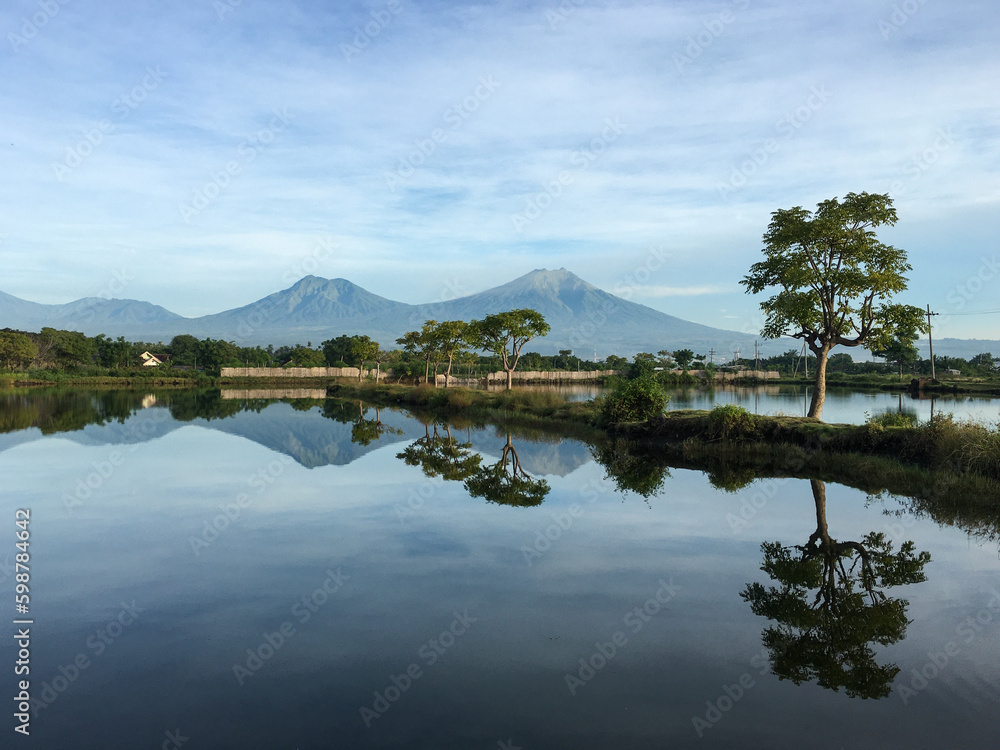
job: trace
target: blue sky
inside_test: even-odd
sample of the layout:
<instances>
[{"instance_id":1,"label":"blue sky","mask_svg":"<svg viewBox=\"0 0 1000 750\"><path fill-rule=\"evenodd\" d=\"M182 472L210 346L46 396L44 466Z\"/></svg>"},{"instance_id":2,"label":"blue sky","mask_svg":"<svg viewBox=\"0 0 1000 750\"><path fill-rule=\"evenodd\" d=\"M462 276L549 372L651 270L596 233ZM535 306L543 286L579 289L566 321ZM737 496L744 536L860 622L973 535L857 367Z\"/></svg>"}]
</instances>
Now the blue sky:
<instances>
[{"instance_id":1,"label":"blue sky","mask_svg":"<svg viewBox=\"0 0 1000 750\"><path fill-rule=\"evenodd\" d=\"M407 302L431 302L481 291L537 268L568 268L593 284L683 318L734 330L758 330L757 302L737 282L760 256L761 238L772 211L861 191L892 193L900 222L879 237L908 251L914 268L905 301L937 310L936 335L1000 339L1000 316L966 313L1000 309L1000 94L1000 9L992 2L921 0L660 2L501 2L493 3L194 0L172 3L66 0L16 1L0 10L4 74L0 83L3 179L0 215L0 290L33 301L55 303L91 296L145 299L189 317L239 306L283 288L306 273L349 279L379 295Z\"/></svg>"}]
</instances>

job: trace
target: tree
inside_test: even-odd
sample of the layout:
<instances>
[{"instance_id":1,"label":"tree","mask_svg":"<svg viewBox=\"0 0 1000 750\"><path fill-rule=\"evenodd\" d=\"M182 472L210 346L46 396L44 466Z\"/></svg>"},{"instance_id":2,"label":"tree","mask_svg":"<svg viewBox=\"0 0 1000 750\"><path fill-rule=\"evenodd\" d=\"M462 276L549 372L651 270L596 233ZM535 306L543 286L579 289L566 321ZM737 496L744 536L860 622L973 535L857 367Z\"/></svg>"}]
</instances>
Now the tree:
<instances>
[{"instance_id":1,"label":"tree","mask_svg":"<svg viewBox=\"0 0 1000 750\"><path fill-rule=\"evenodd\" d=\"M173 364L192 366L196 365L200 351L201 343L195 336L186 334L180 334L172 338L167 348L167 353L170 353Z\"/></svg>"},{"instance_id":2,"label":"tree","mask_svg":"<svg viewBox=\"0 0 1000 750\"><path fill-rule=\"evenodd\" d=\"M507 376L506 389L512 389L512 375L518 363L523 346L533 338L547 334L550 329L543 316L535 310L524 308L486 316L483 320L474 321L469 324L469 342L475 347L492 353L500 357Z\"/></svg>"},{"instance_id":3,"label":"tree","mask_svg":"<svg viewBox=\"0 0 1000 750\"><path fill-rule=\"evenodd\" d=\"M43 327L38 337L38 349L47 352L47 359L56 365L63 368L75 365L89 365L93 363L96 352L95 342L82 333Z\"/></svg>"},{"instance_id":4,"label":"tree","mask_svg":"<svg viewBox=\"0 0 1000 750\"><path fill-rule=\"evenodd\" d=\"M445 377L445 385L447 389L454 358L462 353L467 343L469 324L464 321L445 321L435 326L434 335L437 350L449 359Z\"/></svg>"},{"instance_id":5,"label":"tree","mask_svg":"<svg viewBox=\"0 0 1000 750\"><path fill-rule=\"evenodd\" d=\"M98 361L102 366L110 368L128 368L135 362L139 353L134 345L121 336L114 340L107 338L102 334L95 337Z\"/></svg>"},{"instance_id":6,"label":"tree","mask_svg":"<svg viewBox=\"0 0 1000 750\"><path fill-rule=\"evenodd\" d=\"M883 357L886 361L897 365L900 379L903 377L903 367L911 365L919 359L919 352L913 343L914 339L901 336L897 334L886 346L872 352L876 356Z\"/></svg>"},{"instance_id":7,"label":"tree","mask_svg":"<svg viewBox=\"0 0 1000 750\"><path fill-rule=\"evenodd\" d=\"M234 342L207 338L200 343L198 361L204 368L217 369L230 362L237 362L238 351Z\"/></svg>"},{"instance_id":8,"label":"tree","mask_svg":"<svg viewBox=\"0 0 1000 750\"><path fill-rule=\"evenodd\" d=\"M922 311L916 307L889 303L894 295L907 289L904 273L911 270L905 251L877 241L874 228L896 224L897 215L889 195L863 193L846 195L842 203L835 198L820 203L813 214L800 207L775 211L763 239L765 260L752 265L749 273L741 282L749 293L758 294L768 289L776 289L774 295L759 305L766 316L762 336L772 339L787 335L803 340L817 358L816 383L808 415L819 419L825 402L827 358L832 347L865 345L869 350L885 347L897 330L926 330Z\"/></svg>"},{"instance_id":9,"label":"tree","mask_svg":"<svg viewBox=\"0 0 1000 750\"><path fill-rule=\"evenodd\" d=\"M289 362L292 366L297 367L309 368L314 367L323 367L326 363L325 355L322 351L306 346L297 345L293 348Z\"/></svg>"},{"instance_id":10,"label":"tree","mask_svg":"<svg viewBox=\"0 0 1000 750\"><path fill-rule=\"evenodd\" d=\"M326 366L336 366L340 363L345 363L352 360L352 338L346 335L342 335L335 338L324 341L320 344L324 357Z\"/></svg>"},{"instance_id":11,"label":"tree","mask_svg":"<svg viewBox=\"0 0 1000 750\"><path fill-rule=\"evenodd\" d=\"M403 337L397 339L396 343L402 346L404 351L412 355L422 357L425 362L425 383L429 382L430 366L431 359L437 351L438 343L435 333L437 321L428 319L423 325L420 331L412 331L405 333Z\"/></svg>"},{"instance_id":12,"label":"tree","mask_svg":"<svg viewBox=\"0 0 1000 750\"><path fill-rule=\"evenodd\" d=\"M695 357L693 351L689 349L682 349L673 351L673 357L677 364L682 370L686 370Z\"/></svg>"},{"instance_id":13,"label":"tree","mask_svg":"<svg viewBox=\"0 0 1000 750\"><path fill-rule=\"evenodd\" d=\"M14 369L29 365L38 355L38 349L27 335L16 331L0 331L0 361L6 369Z\"/></svg>"},{"instance_id":14,"label":"tree","mask_svg":"<svg viewBox=\"0 0 1000 750\"><path fill-rule=\"evenodd\" d=\"M628 365L628 361L623 357L613 354L607 356L604 361L608 369L616 370L620 370L624 368Z\"/></svg>"},{"instance_id":15,"label":"tree","mask_svg":"<svg viewBox=\"0 0 1000 750\"><path fill-rule=\"evenodd\" d=\"M373 360L376 358L380 348L378 342L374 342L366 335L353 337L351 352L354 357L358 360L359 373L358 377L360 383L364 373L364 365L366 360Z\"/></svg>"}]
</instances>

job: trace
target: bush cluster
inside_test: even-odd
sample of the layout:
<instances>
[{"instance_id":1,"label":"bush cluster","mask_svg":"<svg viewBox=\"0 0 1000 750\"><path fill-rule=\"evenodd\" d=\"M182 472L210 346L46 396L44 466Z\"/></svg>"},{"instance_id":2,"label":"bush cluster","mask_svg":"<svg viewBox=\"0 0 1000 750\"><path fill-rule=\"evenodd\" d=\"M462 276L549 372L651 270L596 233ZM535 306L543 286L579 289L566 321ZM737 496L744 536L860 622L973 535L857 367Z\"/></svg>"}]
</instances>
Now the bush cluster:
<instances>
[{"instance_id":1,"label":"bush cluster","mask_svg":"<svg viewBox=\"0 0 1000 750\"><path fill-rule=\"evenodd\" d=\"M645 421L660 416L665 408L668 398L664 390L650 374L621 382L604 398L601 415L603 423L608 424Z\"/></svg>"}]
</instances>

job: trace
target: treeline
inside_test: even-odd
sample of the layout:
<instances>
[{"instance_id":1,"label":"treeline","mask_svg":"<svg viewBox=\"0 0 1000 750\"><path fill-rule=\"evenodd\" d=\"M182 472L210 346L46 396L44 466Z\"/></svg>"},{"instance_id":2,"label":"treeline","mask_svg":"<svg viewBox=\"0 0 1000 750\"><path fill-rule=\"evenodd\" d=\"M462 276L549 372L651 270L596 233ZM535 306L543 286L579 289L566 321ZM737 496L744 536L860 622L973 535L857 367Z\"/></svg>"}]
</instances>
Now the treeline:
<instances>
[{"instance_id":1,"label":"treeline","mask_svg":"<svg viewBox=\"0 0 1000 750\"><path fill-rule=\"evenodd\" d=\"M915 349L901 357L899 352L881 353L880 361L855 361L849 353L843 352L829 355L827 366L828 375L837 373L849 375L869 375L896 374L901 377L910 376L919 377L932 375L930 359L920 358ZM966 377L991 377L1000 373L1000 359L985 351L969 359L935 355L934 364L936 375L940 377L953 370ZM804 361L801 351L792 349L780 355L757 360L758 369L775 370L785 375L805 375L807 361L809 374L816 373L817 359L811 355ZM750 369L754 367L754 360L741 359L734 364Z\"/></svg>"},{"instance_id":2,"label":"treeline","mask_svg":"<svg viewBox=\"0 0 1000 750\"><path fill-rule=\"evenodd\" d=\"M498 313L477 321L426 321L420 330L409 332L396 341L400 348L385 349L365 335L341 335L321 342L280 346L240 346L231 341L181 334L166 342L127 341L124 337L93 336L47 327L36 333L7 329L0 331L0 368L8 370L36 370L65 372L76 375L90 375L102 371L142 370L161 373L164 366L178 375L186 371L217 374L221 367L327 367L390 368L399 376L425 380L437 375L439 368L450 374L476 376L500 369L511 371L519 365L542 370L603 370L608 364L584 361L567 349L551 356L521 351L527 342L550 331L539 312L524 309ZM151 354L161 363L154 367L141 367Z\"/></svg>"}]
</instances>

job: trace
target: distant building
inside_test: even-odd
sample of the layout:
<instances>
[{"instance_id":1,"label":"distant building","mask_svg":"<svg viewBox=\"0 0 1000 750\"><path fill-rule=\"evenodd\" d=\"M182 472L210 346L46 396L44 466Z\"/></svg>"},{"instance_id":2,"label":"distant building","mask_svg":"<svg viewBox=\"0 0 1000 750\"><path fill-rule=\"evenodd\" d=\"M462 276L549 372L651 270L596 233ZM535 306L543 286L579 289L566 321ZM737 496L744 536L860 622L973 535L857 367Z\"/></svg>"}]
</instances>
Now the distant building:
<instances>
[{"instance_id":1,"label":"distant building","mask_svg":"<svg viewBox=\"0 0 1000 750\"><path fill-rule=\"evenodd\" d=\"M140 356L143 367L158 366L169 363L170 355L162 354L153 354L145 350Z\"/></svg>"}]
</instances>

